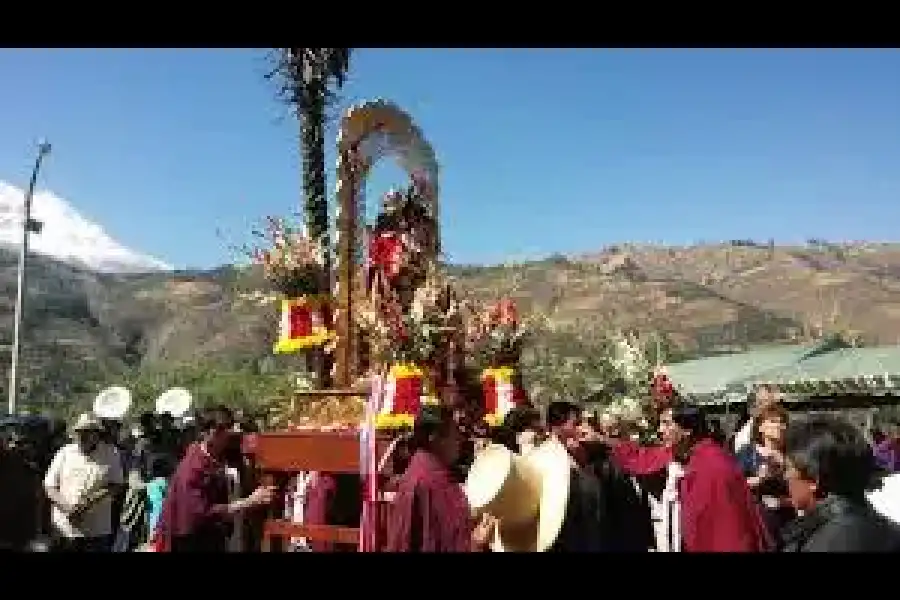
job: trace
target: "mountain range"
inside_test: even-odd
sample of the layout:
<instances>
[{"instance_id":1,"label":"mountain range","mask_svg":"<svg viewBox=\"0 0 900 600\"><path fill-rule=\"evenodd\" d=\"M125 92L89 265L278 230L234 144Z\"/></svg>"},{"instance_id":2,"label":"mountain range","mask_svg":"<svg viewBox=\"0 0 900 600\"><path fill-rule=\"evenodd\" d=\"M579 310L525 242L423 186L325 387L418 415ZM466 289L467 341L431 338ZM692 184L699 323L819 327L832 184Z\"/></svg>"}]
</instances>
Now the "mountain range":
<instances>
[{"instance_id":1,"label":"mountain range","mask_svg":"<svg viewBox=\"0 0 900 600\"><path fill-rule=\"evenodd\" d=\"M523 310L538 310L551 315L554 332L535 342L559 355L587 357L611 331L630 329L657 334L664 340L669 356L682 358L734 351L762 344L790 343L837 332L867 344L900 343L900 244L863 243L839 244L813 239L802 245L780 246L771 241L733 240L722 243L684 247L621 245L578 256L554 256L543 260L503 266L448 266L449 273L465 288L483 296L509 295L519 300ZM107 380L110 385L126 370L167 368L172 365L203 361L259 361L269 355L275 328L274 309L240 302L238 292L254 285L231 267L201 271L173 271L168 264L123 246L57 196L43 191L35 196L34 217L44 223L40 235L34 235L28 269L22 354L24 395L67 398L88 392L83 381ZM21 190L0 182L0 347L10 347L21 218ZM9 359L4 351L0 365Z\"/></svg>"}]
</instances>

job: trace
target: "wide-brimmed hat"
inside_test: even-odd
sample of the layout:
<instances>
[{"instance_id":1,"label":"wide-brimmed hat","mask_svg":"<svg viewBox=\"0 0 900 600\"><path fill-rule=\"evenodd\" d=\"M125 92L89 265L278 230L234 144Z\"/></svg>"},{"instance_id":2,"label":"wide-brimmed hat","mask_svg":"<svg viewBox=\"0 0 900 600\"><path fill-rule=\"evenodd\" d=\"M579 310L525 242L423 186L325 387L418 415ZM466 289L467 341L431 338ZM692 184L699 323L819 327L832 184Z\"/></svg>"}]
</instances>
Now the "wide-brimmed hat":
<instances>
[{"instance_id":1,"label":"wide-brimmed hat","mask_svg":"<svg viewBox=\"0 0 900 600\"><path fill-rule=\"evenodd\" d=\"M81 413L78 417L71 429L73 432L94 431L101 432L103 429L101 422L91 413Z\"/></svg>"},{"instance_id":2,"label":"wide-brimmed hat","mask_svg":"<svg viewBox=\"0 0 900 600\"><path fill-rule=\"evenodd\" d=\"M565 519L570 493L571 462L565 447L552 438L521 456L500 445L491 445L476 456L465 483L465 491L473 513L477 518L486 513L496 518L499 522L491 549L496 552L545 552L554 544L560 533Z\"/></svg>"}]
</instances>

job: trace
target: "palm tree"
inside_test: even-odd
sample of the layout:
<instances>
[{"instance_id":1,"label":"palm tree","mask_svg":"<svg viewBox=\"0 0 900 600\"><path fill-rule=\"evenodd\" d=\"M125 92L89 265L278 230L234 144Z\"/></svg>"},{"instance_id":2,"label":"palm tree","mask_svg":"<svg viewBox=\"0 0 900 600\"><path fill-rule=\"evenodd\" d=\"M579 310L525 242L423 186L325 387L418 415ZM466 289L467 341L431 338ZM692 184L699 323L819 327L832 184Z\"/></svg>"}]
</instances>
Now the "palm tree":
<instances>
[{"instance_id":1,"label":"palm tree","mask_svg":"<svg viewBox=\"0 0 900 600\"><path fill-rule=\"evenodd\" d=\"M325 131L327 119L327 109L337 101L336 91L346 82L352 48L278 48L274 49L275 67L266 77L278 80L280 97L293 107L301 128L301 145L303 178L304 212L309 235L320 241L325 249L326 268L330 273L329 226L325 156Z\"/></svg>"}]
</instances>

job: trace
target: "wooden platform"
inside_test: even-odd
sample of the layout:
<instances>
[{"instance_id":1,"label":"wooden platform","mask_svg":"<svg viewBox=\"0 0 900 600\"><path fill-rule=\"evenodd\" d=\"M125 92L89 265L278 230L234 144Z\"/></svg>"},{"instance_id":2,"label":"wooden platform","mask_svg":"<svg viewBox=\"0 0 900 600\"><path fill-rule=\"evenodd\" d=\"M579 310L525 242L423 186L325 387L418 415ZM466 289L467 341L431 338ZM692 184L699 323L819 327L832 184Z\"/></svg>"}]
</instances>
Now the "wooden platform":
<instances>
[{"instance_id":1,"label":"wooden platform","mask_svg":"<svg viewBox=\"0 0 900 600\"><path fill-rule=\"evenodd\" d=\"M309 540L352 546L358 544L359 528L318 525L296 524L280 517L284 512L283 500L290 480L303 470L336 474L360 474L359 453L359 436L358 432L305 430L301 431L273 432L247 436L243 445L245 453L252 457L264 485L274 485L277 489L276 496L278 500L263 524L262 539L262 551L269 551L284 546L284 541L292 537L303 537ZM376 442L377 455L380 460L392 439L388 437L380 437ZM377 522L383 523L387 504L379 501L375 508Z\"/></svg>"}]
</instances>

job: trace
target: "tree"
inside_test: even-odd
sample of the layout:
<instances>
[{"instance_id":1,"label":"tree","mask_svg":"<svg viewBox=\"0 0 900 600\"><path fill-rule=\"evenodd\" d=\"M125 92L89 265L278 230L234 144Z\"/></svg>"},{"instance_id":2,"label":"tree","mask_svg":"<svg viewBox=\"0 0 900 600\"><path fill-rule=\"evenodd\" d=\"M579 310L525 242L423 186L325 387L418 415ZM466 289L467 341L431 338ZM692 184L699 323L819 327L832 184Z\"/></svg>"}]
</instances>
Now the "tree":
<instances>
[{"instance_id":1,"label":"tree","mask_svg":"<svg viewBox=\"0 0 900 600\"><path fill-rule=\"evenodd\" d=\"M335 88L340 89L346 81L352 48L277 48L275 52L275 69L266 76L279 82L279 96L293 107L300 124L303 179L304 211L310 237L321 242L326 251L326 268L330 267L330 257L327 252L329 224L325 154L325 132L328 108L336 102Z\"/></svg>"},{"instance_id":2,"label":"tree","mask_svg":"<svg viewBox=\"0 0 900 600\"><path fill-rule=\"evenodd\" d=\"M250 362L243 364L230 364L214 361L205 361L196 363L167 366L160 369L144 369L133 372L125 385L131 390L134 404L131 412L135 414L145 410L152 410L156 399L162 392L171 387L184 387L191 392L195 406L200 407L221 404L254 412L267 412L272 405L289 398L294 387L294 376L283 372L262 373L256 364Z\"/></svg>"}]
</instances>

